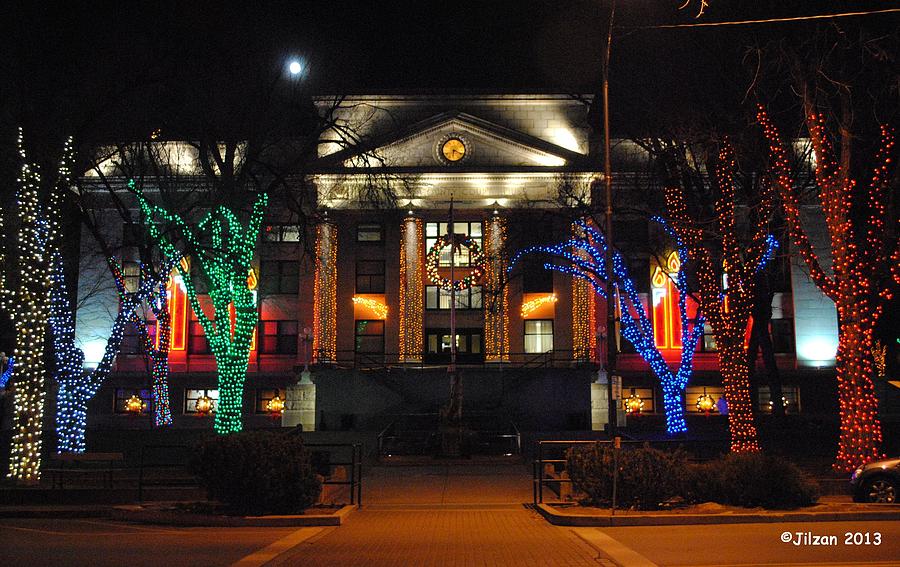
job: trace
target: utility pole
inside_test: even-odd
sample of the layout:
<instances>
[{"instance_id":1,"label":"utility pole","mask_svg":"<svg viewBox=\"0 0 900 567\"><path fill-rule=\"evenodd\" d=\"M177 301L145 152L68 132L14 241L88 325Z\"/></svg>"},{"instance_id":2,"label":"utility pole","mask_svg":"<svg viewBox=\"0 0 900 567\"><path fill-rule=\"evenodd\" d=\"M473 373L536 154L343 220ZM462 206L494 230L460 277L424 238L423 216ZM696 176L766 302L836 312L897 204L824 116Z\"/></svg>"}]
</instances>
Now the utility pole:
<instances>
[{"instance_id":1,"label":"utility pole","mask_svg":"<svg viewBox=\"0 0 900 567\"><path fill-rule=\"evenodd\" d=\"M607 288L606 301L606 320L607 362L609 422L609 434L615 436L617 429L617 408L613 393L613 378L616 372L617 352L615 309L616 296L613 263L613 225L611 151L609 117L609 76L608 72L612 39L612 31L615 9L615 0L611 0L611 4L605 48L603 52L602 71L602 91L604 150L604 173L606 208L605 214L606 230L606 252L605 256Z\"/></svg>"}]
</instances>

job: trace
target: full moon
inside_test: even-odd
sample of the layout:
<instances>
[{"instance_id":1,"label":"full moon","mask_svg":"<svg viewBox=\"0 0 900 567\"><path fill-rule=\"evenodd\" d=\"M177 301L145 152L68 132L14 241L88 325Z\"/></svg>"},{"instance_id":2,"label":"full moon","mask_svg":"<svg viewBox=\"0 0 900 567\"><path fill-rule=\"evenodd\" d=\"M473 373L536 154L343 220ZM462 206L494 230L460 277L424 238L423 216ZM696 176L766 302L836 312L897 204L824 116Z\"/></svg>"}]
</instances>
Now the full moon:
<instances>
[{"instance_id":1,"label":"full moon","mask_svg":"<svg viewBox=\"0 0 900 567\"><path fill-rule=\"evenodd\" d=\"M300 73L302 69L302 68L301 64L297 61L292 61L289 65L289 70L291 74L295 75Z\"/></svg>"}]
</instances>

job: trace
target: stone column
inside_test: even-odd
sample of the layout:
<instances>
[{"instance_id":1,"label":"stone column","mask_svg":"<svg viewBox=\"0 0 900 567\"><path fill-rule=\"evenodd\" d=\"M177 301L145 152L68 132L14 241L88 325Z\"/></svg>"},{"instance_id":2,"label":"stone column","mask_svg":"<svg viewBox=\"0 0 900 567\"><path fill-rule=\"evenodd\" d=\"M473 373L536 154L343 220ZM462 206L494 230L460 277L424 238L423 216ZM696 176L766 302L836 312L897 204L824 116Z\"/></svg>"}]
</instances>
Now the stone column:
<instances>
[{"instance_id":1,"label":"stone column","mask_svg":"<svg viewBox=\"0 0 900 567\"><path fill-rule=\"evenodd\" d=\"M298 383L287 385L285 393L285 404L282 416L282 427L294 427L301 425L303 431L316 431L316 385L309 380L309 370L304 370L301 375L301 379Z\"/></svg>"},{"instance_id":2,"label":"stone column","mask_svg":"<svg viewBox=\"0 0 900 567\"><path fill-rule=\"evenodd\" d=\"M421 363L424 346L423 338L424 252L423 226L421 220L409 215L403 220L401 230L400 261L399 322L399 356L401 362Z\"/></svg>"}]
</instances>

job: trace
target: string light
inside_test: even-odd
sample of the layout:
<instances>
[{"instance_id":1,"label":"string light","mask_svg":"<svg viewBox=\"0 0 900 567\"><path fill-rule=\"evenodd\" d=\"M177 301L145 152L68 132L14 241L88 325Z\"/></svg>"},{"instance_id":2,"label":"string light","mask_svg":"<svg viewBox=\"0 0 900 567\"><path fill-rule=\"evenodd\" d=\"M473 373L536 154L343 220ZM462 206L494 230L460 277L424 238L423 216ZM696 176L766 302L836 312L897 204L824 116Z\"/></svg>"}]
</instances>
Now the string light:
<instances>
[{"instance_id":1,"label":"string light","mask_svg":"<svg viewBox=\"0 0 900 567\"><path fill-rule=\"evenodd\" d=\"M681 272L676 280L683 297L679 304L682 321L682 349L681 362L676 372L672 371L655 345L652 326L622 257L618 252L613 252L613 271L621 313L620 318L622 336L631 343L659 380L663 391L663 403L667 424L667 430L670 434L683 433L688 429L684 416L683 391L693 371L693 359L699 339L703 331L703 320L700 316L691 326L688 322L686 304L683 298L687 295L687 279ZM582 279L591 285L595 293L605 298L609 284L606 280L606 242L603 235L583 220L575 222L583 236L554 245L536 246L523 249L516 254L511 263L510 270L526 254L543 253L564 261L569 265L545 264L544 267ZM663 225L676 241L682 262L688 259L686 248L676 234Z\"/></svg>"},{"instance_id":2,"label":"string light","mask_svg":"<svg viewBox=\"0 0 900 567\"><path fill-rule=\"evenodd\" d=\"M131 179L129 186L138 198L148 229L166 257L182 257L171 242L160 233L160 221L177 229L191 250L207 251L194 257L209 286L209 296L213 309L213 317L208 316L202 308L190 274L179 263L179 269L192 308L203 330L217 364L217 377L219 396L214 425L217 434L233 433L242 430L243 393L253 336L258 322L258 311L254 292L250 289L248 275L259 237L262 221L268 202L268 195L260 192L254 202L248 222L245 226L233 211L222 205L207 213L196 226L197 230L208 234L211 246L204 246L182 217L150 204Z\"/></svg>"},{"instance_id":3,"label":"string light","mask_svg":"<svg viewBox=\"0 0 900 567\"><path fill-rule=\"evenodd\" d=\"M51 333L55 365L54 378L58 384L56 424L58 453L80 453L86 451L85 434L87 422L87 404L96 394L110 373L124 336L125 327L131 321L137 307L151 296L158 283L151 278L143 278L136 293L124 294L107 340L103 356L97 367L89 372L84 371L85 356L83 351L75 346L75 329L73 311L69 302L64 267L61 254L55 250L52 255L49 326ZM117 280L122 281L121 271L115 258L108 258L107 262Z\"/></svg>"},{"instance_id":4,"label":"string light","mask_svg":"<svg viewBox=\"0 0 900 567\"><path fill-rule=\"evenodd\" d=\"M9 357L7 360L7 364L6 368L0 377L0 388L5 388L8 383L13 375L14 369L14 357Z\"/></svg>"},{"instance_id":5,"label":"string light","mask_svg":"<svg viewBox=\"0 0 900 567\"><path fill-rule=\"evenodd\" d=\"M596 307L595 294L589 283L580 277L572 277L572 315L573 337L573 359L577 361L591 360L596 350L596 330L597 326L596 317ZM576 224L572 224L573 235L577 238L584 238L584 231ZM584 259L589 259L589 255L583 251L575 252Z\"/></svg>"},{"instance_id":6,"label":"string light","mask_svg":"<svg viewBox=\"0 0 900 567\"><path fill-rule=\"evenodd\" d=\"M138 331L145 363L151 375L153 408L153 427L162 427L172 425L173 421L168 390L169 362L169 351L177 344L172 332L172 308L180 304L186 310L186 297L183 296L179 304L174 294L179 291L184 295L183 288L175 282L176 275L173 260L163 264L155 273L142 264L141 269L141 281L148 280L156 282L144 304L148 306L155 319L156 337L151 336L148 329L149 325L148 317L139 315L139 309L133 310L130 322ZM120 265L116 262L112 262L112 271L121 302L127 300L124 278ZM187 258L180 261L187 269ZM186 323L186 313L183 313L182 324ZM167 282L163 274L170 274Z\"/></svg>"},{"instance_id":7,"label":"string light","mask_svg":"<svg viewBox=\"0 0 900 567\"><path fill-rule=\"evenodd\" d=\"M455 241L451 244L449 236L445 235L438 238L426 256L426 271L430 281L446 291L453 289L460 291L470 288L484 274L484 256L475 240L467 235L454 235ZM460 245L469 248L471 272L459 280L451 281L447 278L441 277L438 270L442 248L451 245L451 254L455 254Z\"/></svg>"},{"instance_id":8,"label":"string light","mask_svg":"<svg viewBox=\"0 0 900 567\"><path fill-rule=\"evenodd\" d=\"M761 184L761 197L757 214L758 220L749 247L738 242L735 221L735 196L734 173L736 166L734 153L730 144L724 143L720 151L713 176L719 192L715 205L717 229L721 237L721 272L714 267L713 255L704 244L701 231L688 214L684 193L680 185L672 184L665 188L666 210L672 226L660 220L670 233L678 235L695 261L699 283L701 309L716 335L719 365L728 407L730 445L732 452L756 452L760 450L757 431L754 421L749 369L744 339L753 303L756 273L763 269L774 253L777 243L766 231L766 223L772 214L773 206L772 192L769 182ZM684 276L680 270L679 279Z\"/></svg>"},{"instance_id":9,"label":"string light","mask_svg":"<svg viewBox=\"0 0 900 567\"><path fill-rule=\"evenodd\" d=\"M326 221L317 226L314 290L314 320L313 351L317 360L321 362L336 360L336 328L337 306L336 296L337 276L337 227Z\"/></svg>"},{"instance_id":10,"label":"string light","mask_svg":"<svg viewBox=\"0 0 900 567\"><path fill-rule=\"evenodd\" d=\"M195 409L198 416L205 416L212 412L213 408L213 403L211 398L205 395L198 398L195 404Z\"/></svg>"},{"instance_id":11,"label":"string light","mask_svg":"<svg viewBox=\"0 0 900 567\"><path fill-rule=\"evenodd\" d=\"M697 399L696 404L697 410L703 412L708 415L713 408L715 408L716 404L715 400L711 396L707 394L701 394Z\"/></svg>"},{"instance_id":12,"label":"string light","mask_svg":"<svg viewBox=\"0 0 900 567\"><path fill-rule=\"evenodd\" d=\"M146 408L146 405L140 397L136 395L132 395L125 403L125 409L129 414L138 415L144 412Z\"/></svg>"},{"instance_id":13,"label":"string light","mask_svg":"<svg viewBox=\"0 0 900 567\"><path fill-rule=\"evenodd\" d=\"M845 473L881 457L882 430L872 377L875 371L873 353L874 331L885 305L892 300L893 294L900 282L900 249L896 236L886 224L895 156L893 131L882 126L879 150L875 156L872 177L867 187L861 188L840 165L826 133L825 118L819 114L808 114L807 124L816 158L815 175L830 245L831 275L826 274L812 246L801 219L799 199L792 184L788 156L778 130L763 107L759 106L757 117L769 145L769 155L791 239L808 269L810 277L823 293L835 303L838 315L838 345L835 370L838 384L840 424L839 444L833 467Z\"/></svg>"},{"instance_id":14,"label":"string light","mask_svg":"<svg viewBox=\"0 0 900 567\"><path fill-rule=\"evenodd\" d=\"M527 317L534 311L546 304L556 303L558 300L556 294L548 294L528 301L522 304L521 309L521 313L522 317Z\"/></svg>"},{"instance_id":15,"label":"string light","mask_svg":"<svg viewBox=\"0 0 900 567\"><path fill-rule=\"evenodd\" d=\"M403 221L401 225L400 260L399 321L399 350L400 360L406 362L421 362L423 345L423 266L424 246L422 221L410 214Z\"/></svg>"},{"instance_id":16,"label":"string light","mask_svg":"<svg viewBox=\"0 0 900 567\"><path fill-rule=\"evenodd\" d=\"M355 304L363 306L373 311L377 319L387 319L388 307L383 302L369 298L354 296L351 301Z\"/></svg>"},{"instance_id":17,"label":"string light","mask_svg":"<svg viewBox=\"0 0 900 567\"><path fill-rule=\"evenodd\" d=\"M639 415L643 411L645 404L644 400L640 397L635 394L633 394L627 398L623 402L623 407L629 415Z\"/></svg>"},{"instance_id":18,"label":"string light","mask_svg":"<svg viewBox=\"0 0 900 567\"><path fill-rule=\"evenodd\" d=\"M16 199L16 215L19 225L16 241L17 250L15 271L18 275L15 290L6 286L5 273L7 267L5 253L0 255L0 305L14 322L16 335L14 357L16 363L13 420L13 435L9 458L9 477L24 483L37 483L40 478L43 418L46 392L44 358L47 322L49 314L51 257L58 235L59 206L61 197L71 186L71 164L74 160L73 141L71 137L65 143L55 185L50 188L46 203L42 205L40 195L42 180L37 165L29 164L24 147L23 132L19 127L17 145L22 164L17 182Z\"/></svg>"},{"instance_id":19,"label":"string light","mask_svg":"<svg viewBox=\"0 0 900 567\"><path fill-rule=\"evenodd\" d=\"M506 249L507 231L507 221L496 212L485 225L484 239L486 256L483 283L485 343L485 362L508 362L510 346L509 331L509 311L508 288L505 276L508 262Z\"/></svg>"},{"instance_id":20,"label":"string light","mask_svg":"<svg viewBox=\"0 0 900 567\"><path fill-rule=\"evenodd\" d=\"M283 400L277 394L275 397L269 400L266 404L266 411L275 416L279 416L283 413L285 405Z\"/></svg>"}]
</instances>

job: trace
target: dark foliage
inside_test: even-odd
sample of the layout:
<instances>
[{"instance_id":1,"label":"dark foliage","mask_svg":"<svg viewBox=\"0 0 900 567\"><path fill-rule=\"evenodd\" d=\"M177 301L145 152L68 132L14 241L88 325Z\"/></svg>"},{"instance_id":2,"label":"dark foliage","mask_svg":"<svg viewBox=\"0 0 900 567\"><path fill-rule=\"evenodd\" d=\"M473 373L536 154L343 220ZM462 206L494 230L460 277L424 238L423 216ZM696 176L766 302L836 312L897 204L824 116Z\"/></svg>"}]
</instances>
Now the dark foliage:
<instances>
[{"instance_id":1,"label":"dark foliage","mask_svg":"<svg viewBox=\"0 0 900 567\"><path fill-rule=\"evenodd\" d=\"M242 432L235 434L211 438L200 443L197 447L190 466L206 489L210 498L227 504L232 512L243 514L292 514L301 513L315 502L321 492L321 483L312 466L309 452L300 437L261 432Z\"/></svg>"}]
</instances>

